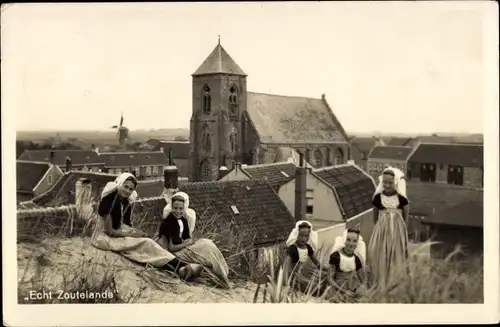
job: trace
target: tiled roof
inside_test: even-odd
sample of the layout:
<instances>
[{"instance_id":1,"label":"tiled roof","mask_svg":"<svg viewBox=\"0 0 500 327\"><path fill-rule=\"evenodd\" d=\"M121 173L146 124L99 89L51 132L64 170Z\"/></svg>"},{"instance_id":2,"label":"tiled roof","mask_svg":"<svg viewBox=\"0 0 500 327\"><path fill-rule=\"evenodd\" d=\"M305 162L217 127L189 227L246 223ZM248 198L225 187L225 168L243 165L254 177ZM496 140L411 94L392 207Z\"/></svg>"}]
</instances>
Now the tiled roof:
<instances>
[{"instance_id":1,"label":"tiled roof","mask_svg":"<svg viewBox=\"0 0 500 327\"><path fill-rule=\"evenodd\" d=\"M104 160L107 167L125 167L148 166L153 166L168 165L168 158L163 152L155 151L141 151L139 152L111 152L101 153L100 155Z\"/></svg>"},{"instance_id":2,"label":"tiled roof","mask_svg":"<svg viewBox=\"0 0 500 327\"><path fill-rule=\"evenodd\" d=\"M296 171L297 166L293 163L284 162L286 163L278 163L258 165L252 165L240 168L253 179L261 179L266 181L276 190L284 184L293 179L294 179Z\"/></svg>"},{"instance_id":3,"label":"tiled roof","mask_svg":"<svg viewBox=\"0 0 500 327\"><path fill-rule=\"evenodd\" d=\"M246 76L242 69L236 63L226 51L219 43L199 67L192 75L195 76L201 75L216 74L226 74L235 75Z\"/></svg>"},{"instance_id":4,"label":"tiled roof","mask_svg":"<svg viewBox=\"0 0 500 327\"><path fill-rule=\"evenodd\" d=\"M36 205L46 207L52 207L74 203L75 191L76 182L81 178L85 178L91 181L92 185L92 198L95 200L99 199L101 191L108 181L113 181L116 177L116 175L101 173L73 171L65 173L51 189L44 193L36 197L32 200Z\"/></svg>"},{"instance_id":5,"label":"tiled roof","mask_svg":"<svg viewBox=\"0 0 500 327\"><path fill-rule=\"evenodd\" d=\"M27 150L19 157L19 160L31 161L46 162L50 162L50 155L51 151L55 152L54 153L54 159L53 163L59 166L65 166L67 157L71 158L72 166L81 165L95 165L104 164L104 160L94 151L90 150Z\"/></svg>"},{"instance_id":6,"label":"tiled roof","mask_svg":"<svg viewBox=\"0 0 500 327\"><path fill-rule=\"evenodd\" d=\"M392 146L408 146L408 144L414 139L407 137L391 137L391 138L387 145Z\"/></svg>"},{"instance_id":7,"label":"tiled roof","mask_svg":"<svg viewBox=\"0 0 500 327\"><path fill-rule=\"evenodd\" d=\"M462 135L464 136L458 135L454 136L446 135L422 135L417 137L421 142L426 143L437 143L450 144L457 143L476 144L480 144L484 143L484 138L482 134L472 134L468 135Z\"/></svg>"},{"instance_id":8,"label":"tiled roof","mask_svg":"<svg viewBox=\"0 0 500 327\"><path fill-rule=\"evenodd\" d=\"M410 147L396 146L375 146L371 151L369 155L369 159L382 159L395 160L406 161L414 149Z\"/></svg>"},{"instance_id":9,"label":"tiled roof","mask_svg":"<svg viewBox=\"0 0 500 327\"><path fill-rule=\"evenodd\" d=\"M32 192L34 188L40 181L45 174L50 168L50 164L46 163L21 161L18 160L16 163L16 172L17 192Z\"/></svg>"},{"instance_id":10,"label":"tiled roof","mask_svg":"<svg viewBox=\"0 0 500 327\"><path fill-rule=\"evenodd\" d=\"M366 211L372 207L372 198L375 191L375 185L373 180L365 173L360 169L353 165L341 165L337 166L327 167L313 170L313 173L324 181L329 185L334 188L338 196L341 208L346 218L350 218Z\"/></svg>"},{"instance_id":11,"label":"tiled roof","mask_svg":"<svg viewBox=\"0 0 500 327\"><path fill-rule=\"evenodd\" d=\"M164 182L162 181L139 181L137 185L136 191L137 191L139 198L144 198L157 197L162 195L164 190Z\"/></svg>"},{"instance_id":12,"label":"tiled roof","mask_svg":"<svg viewBox=\"0 0 500 327\"><path fill-rule=\"evenodd\" d=\"M445 144L435 144L421 143L408 161L416 163L435 163L457 165L465 167L483 167L483 145Z\"/></svg>"},{"instance_id":13,"label":"tiled roof","mask_svg":"<svg viewBox=\"0 0 500 327\"><path fill-rule=\"evenodd\" d=\"M426 217L423 221L432 224L436 224L483 227L483 190L471 189L453 185L432 183L427 183L415 181L407 181L407 192L410 202L410 211L412 215L417 215Z\"/></svg>"},{"instance_id":14,"label":"tiled roof","mask_svg":"<svg viewBox=\"0 0 500 327\"><path fill-rule=\"evenodd\" d=\"M354 137L351 141L351 155L353 159L357 164L364 160L367 160L369 154L371 150L376 144L376 140L372 137Z\"/></svg>"},{"instance_id":15,"label":"tiled roof","mask_svg":"<svg viewBox=\"0 0 500 327\"><path fill-rule=\"evenodd\" d=\"M247 113L252 123L256 130L261 142L266 143L298 144L309 143L326 143L347 142L347 137L343 128L328 105L325 99L320 99L275 95L251 92L247 92Z\"/></svg>"},{"instance_id":16,"label":"tiled roof","mask_svg":"<svg viewBox=\"0 0 500 327\"><path fill-rule=\"evenodd\" d=\"M230 224L239 236L238 240L245 246L253 245L258 246L284 241L294 226L295 220L272 187L263 180L247 180L245 181L211 182L185 183L179 186L180 190L187 193L190 198L190 207L196 211L200 223L207 222L215 215L219 215L215 223L220 222L221 226ZM233 210L232 205L238 211L237 215Z\"/></svg>"},{"instance_id":17,"label":"tiled roof","mask_svg":"<svg viewBox=\"0 0 500 327\"><path fill-rule=\"evenodd\" d=\"M190 159L190 143L182 141L160 141L153 149L153 151L160 151L161 148L163 148L163 151L168 158L170 148L172 151L172 155L173 159Z\"/></svg>"}]
</instances>

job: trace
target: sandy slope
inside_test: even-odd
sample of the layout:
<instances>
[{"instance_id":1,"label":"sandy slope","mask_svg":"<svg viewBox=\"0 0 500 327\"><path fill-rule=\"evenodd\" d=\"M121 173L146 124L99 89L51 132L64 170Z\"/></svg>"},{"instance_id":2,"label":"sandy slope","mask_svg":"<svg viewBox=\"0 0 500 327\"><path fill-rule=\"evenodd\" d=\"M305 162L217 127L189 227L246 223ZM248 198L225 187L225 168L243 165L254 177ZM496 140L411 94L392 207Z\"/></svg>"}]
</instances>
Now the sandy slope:
<instances>
[{"instance_id":1,"label":"sandy slope","mask_svg":"<svg viewBox=\"0 0 500 327\"><path fill-rule=\"evenodd\" d=\"M57 290L61 288L63 278L79 277L84 275L96 280L102 280L106 272L113 271L117 281L117 290L125 297L140 293L135 297L135 302L152 303L181 302L252 302L257 284L249 283L237 285L230 291L217 289L201 284L186 284L177 279L169 277L167 274L151 268L147 269L133 263L117 254L98 250L91 246L87 238L73 238L71 239L48 239L41 244L18 244L18 278L20 290L27 291L37 288L43 288ZM32 282L27 282L35 276L43 276L37 286L33 286ZM44 268L36 273L40 266Z\"/></svg>"}]
</instances>

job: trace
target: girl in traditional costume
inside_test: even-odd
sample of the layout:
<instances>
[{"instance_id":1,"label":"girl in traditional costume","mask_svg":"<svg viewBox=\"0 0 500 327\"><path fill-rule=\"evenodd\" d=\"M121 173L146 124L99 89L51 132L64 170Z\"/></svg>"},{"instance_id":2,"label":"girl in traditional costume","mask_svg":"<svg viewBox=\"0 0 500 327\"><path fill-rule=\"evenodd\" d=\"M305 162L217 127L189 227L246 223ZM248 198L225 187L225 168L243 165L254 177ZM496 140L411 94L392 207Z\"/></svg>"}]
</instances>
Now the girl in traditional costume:
<instances>
[{"instance_id":1,"label":"girl in traditional costume","mask_svg":"<svg viewBox=\"0 0 500 327\"><path fill-rule=\"evenodd\" d=\"M178 192L173 195L171 200L164 209L163 214L164 219L159 227L158 242L163 248L167 249L177 257L185 262L200 264L204 267L218 286L229 288L230 284L228 277L229 269L224 257L218 248L211 240L204 238L194 240L193 235L196 224L196 213L193 209L189 208L189 196L183 192Z\"/></svg>"},{"instance_id":2,"label":"girl in traditional costume","mask_svg":"<svg viewBox=\"0 0 500 327\"><path fill-rule=\"evenodd\" d=\"M379 284L386 284L389 280L390 275L395 271L404 267L408 254L408 238L407 225L409 210L409 203L406 193L406 185L403 172L398 169L391 167L387 167L379 178L379 184L372 199L373 209L373 217L375 225L370 239L368 253L369 263L375 282Z\"/></svg>"}]
</instances>

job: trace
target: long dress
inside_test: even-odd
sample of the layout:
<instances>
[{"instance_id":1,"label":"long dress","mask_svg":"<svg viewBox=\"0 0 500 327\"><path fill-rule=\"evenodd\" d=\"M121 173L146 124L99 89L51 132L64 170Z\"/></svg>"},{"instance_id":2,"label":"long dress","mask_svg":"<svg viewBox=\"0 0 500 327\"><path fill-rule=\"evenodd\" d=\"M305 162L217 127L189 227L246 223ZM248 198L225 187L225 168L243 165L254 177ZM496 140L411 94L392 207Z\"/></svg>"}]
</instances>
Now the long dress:
<instances>
[{"instance_id":1,"label":"long dress","mask_svg":"<svg viewBox=\"0 0 500 327\"><path fill-rule=\"evenodd\" d=\"M368 248L368 258L374 282L380 285L386 285L389 281L390 275L394 276L397 270L402 271L408 257L408 238L407 227L402 215L403 208L409 204L408 200L404 197L398 194L387 196L382 193L377 193L373 199L373 206L379 209L379 216L372 233Z\"/></svg>"},{"instance_id":2,"label":"long dress","mask_svg":"<svg viewBox=\"0 0 500 327\"><path fill-rule=\"evenodd\" d=\"M202 238L195 241L193 244L173 253L176 257L185 262L199 264L205 268L205 273L208 273L210 279L218 286L225 288L230 288L230 283L228 277L229 269L224 257L212 240ZM189 221L183 217L178 219L170 212L160 225L157 242L164 248L167 248L168 242L172 241L173 244L180 244L184 241L192 237L191 232L195 227L189 225Z\"/></svg>"},{"instance_id":3,"label":"long dress","mask_svg":"<svg viewBox=\"0 0 500 327\"><path fill-rule=\"evenodd\" d=\"M299 247L294 243L287 248L287 255L290 259L290 285L302 292L315 296L320 296L324 291L327 285L327 271L320 271L313 263L310 258L314 255L314 249L308 244L303 248Z\"/></svg>"}]
</instances>

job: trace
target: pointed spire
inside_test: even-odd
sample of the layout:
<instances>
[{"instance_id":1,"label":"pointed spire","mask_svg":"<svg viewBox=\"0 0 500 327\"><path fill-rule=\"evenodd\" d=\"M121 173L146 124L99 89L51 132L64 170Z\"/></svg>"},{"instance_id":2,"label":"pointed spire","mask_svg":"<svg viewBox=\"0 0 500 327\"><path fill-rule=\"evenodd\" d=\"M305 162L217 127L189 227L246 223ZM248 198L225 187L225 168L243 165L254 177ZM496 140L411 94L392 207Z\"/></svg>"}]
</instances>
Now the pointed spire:
<instances>
[{"instance_id":1,"label":"pointed spire","mask_svg":"<svg viewBox=\"0 0 500 327\"><path fill-rule=\"evenodd\" d=\"M218 45L220 45L220 35L218 35Z\"/></svg>"},{"instance_id":2,"label":"pointed spire","mask_svg":"<svg viewBox=\"0 0 500 327\"><path fill-rule=\"evenodd\" d=\"M247 76L226 51L220 44L220 34L218 37L218 43L214 50L210 54L203 62L192 76L196 76L214 74L223 74L232 75Z\"/></svg>"}]
</instances>

